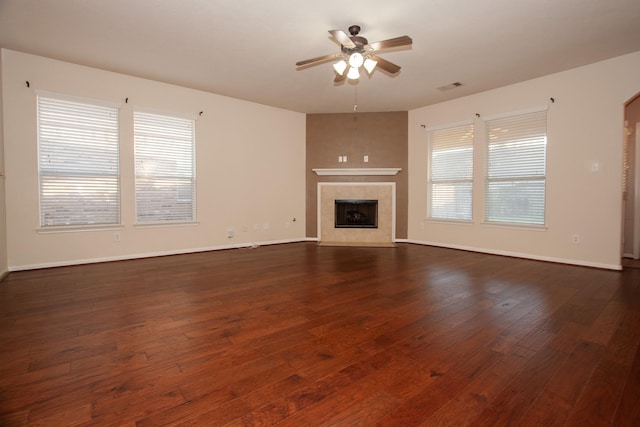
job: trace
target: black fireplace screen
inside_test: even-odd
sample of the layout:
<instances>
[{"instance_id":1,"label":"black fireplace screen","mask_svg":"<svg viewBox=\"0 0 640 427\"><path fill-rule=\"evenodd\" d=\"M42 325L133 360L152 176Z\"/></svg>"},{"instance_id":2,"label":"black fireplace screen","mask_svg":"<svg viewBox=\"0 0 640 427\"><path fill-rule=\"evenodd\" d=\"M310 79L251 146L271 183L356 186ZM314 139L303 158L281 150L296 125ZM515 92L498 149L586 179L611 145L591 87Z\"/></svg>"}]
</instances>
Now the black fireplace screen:
<instances>
[{"instance_id":1,"label":"black fireplace screen","mask_svg":"<svg viewBox=\"0 0 640 427\"><path fill-rule=\"evenodd\" d=\"M377 228L377 220L378 200L335 200L335 228Z\"/></svg>"}]
</instances>

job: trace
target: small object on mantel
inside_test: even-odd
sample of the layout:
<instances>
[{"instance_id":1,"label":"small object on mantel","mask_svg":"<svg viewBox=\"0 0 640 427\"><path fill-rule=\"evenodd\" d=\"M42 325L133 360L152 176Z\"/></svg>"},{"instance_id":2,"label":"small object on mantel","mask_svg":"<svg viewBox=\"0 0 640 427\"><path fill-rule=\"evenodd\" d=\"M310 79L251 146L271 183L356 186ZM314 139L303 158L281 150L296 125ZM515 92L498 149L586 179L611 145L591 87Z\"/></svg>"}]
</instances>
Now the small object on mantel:
<instances>
[{"instance_id":1,"label":"small object on mantel","mask_svg":"<svg viewBox=\"0 0 640 427\"><path fill-rule=\"evenodd\" d=\"M385 175L390 176L397 175L397 173L403 169L399 168L318 168L316 169L312 169L317 175L322 176L380 176Z\"/></svg>"}]
</instances>

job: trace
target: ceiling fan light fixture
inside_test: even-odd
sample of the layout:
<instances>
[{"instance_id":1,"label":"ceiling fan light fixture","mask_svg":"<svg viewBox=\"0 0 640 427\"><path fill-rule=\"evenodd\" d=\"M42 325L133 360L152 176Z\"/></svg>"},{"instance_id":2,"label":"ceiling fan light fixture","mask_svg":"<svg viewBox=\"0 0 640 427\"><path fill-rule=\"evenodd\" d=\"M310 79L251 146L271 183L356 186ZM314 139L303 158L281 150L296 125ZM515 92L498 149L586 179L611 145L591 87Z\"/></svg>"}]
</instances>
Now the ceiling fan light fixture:
<instances>
[{"instance_id":1,"label":"ceiling fan light fixture","mask_svg":"<svg viewBox=\"0 0 640 427\"><path fill-rule=\"evenodd\" d=\"M342 83L346 78L357 80L360 76L360 67L364 67L367 74L371 75L376 68L381 69L390 75L395 75L400 71L401 67L377 55L378 51L412 46L413 40L408 36L401 36L371 43L365 38L359 35L361 27L357 25L351 25L348 33L338 29L329 31L334 41L340 43L340 52L325 55L296 62L297 69L305 69L311 66L331 61L338 61L332 64L336 73L334 83Z\"/></svg>"},{"instance_id":2,"label":"ceiling fan light fixture","mask_svg":"<svg viewBox=\"0 0 640 427\"><path fill-rule=\"evenodd\" d=\"M359 68L353 67L351 67L348 72L347 74L347 78L353 80L355 80L359 78L360 76L358 69Z\"/></svg>"},{"instance_id":3,"label":"ceiling fan light fixture","mask_svg":"<svg viewBox=\"0 0 640 427\"><path fill-rule=\"evenodd\" d=\"M368 58L364 60L364 67L369 75L370 74L371 74L375 68L378 62L372 59Z\"/></svg>"},{"instance_id":4,"label":"ceiling fan light fixture","mask_svg":"<svg viewBox=\"0 0 640 427\"><path fill-rule=\"evenodd\" d=\"M340 76L344 75L344 73L348 65L346 61L344 60L342 60L332 65L334 69Z\"/></svg>"},{"instance_id":5,"label":"ceiling fan light fixture","mask_svg":"<svg viewBox=\"0 0 640 427\"><path fill-rule=\"evenodd\" d=\"M355 52L350 55L349 60L349 65L353 68L358 68L363 65L364 59L363 55L359 52Z\"/></svg>"}]
</instances>

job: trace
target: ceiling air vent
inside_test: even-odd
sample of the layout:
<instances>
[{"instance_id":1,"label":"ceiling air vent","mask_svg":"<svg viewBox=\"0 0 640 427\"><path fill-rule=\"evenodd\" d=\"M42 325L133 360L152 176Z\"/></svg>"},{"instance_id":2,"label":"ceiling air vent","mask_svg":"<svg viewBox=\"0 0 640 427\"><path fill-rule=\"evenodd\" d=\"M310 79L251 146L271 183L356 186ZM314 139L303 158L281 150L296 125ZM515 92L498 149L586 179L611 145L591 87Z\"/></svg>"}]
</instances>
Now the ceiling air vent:
<instances>
[{"instance_id":1,"label":"ceiling air vent","mask_svg":"<svg viewBox=\"0 0 640 427\"><path fill-rule=\"evenodd\" d=\"M462 83L458 82L454 82L437 88L438 90L445 91L449 90L462 86Z\"/></svg>"}]
</instances>

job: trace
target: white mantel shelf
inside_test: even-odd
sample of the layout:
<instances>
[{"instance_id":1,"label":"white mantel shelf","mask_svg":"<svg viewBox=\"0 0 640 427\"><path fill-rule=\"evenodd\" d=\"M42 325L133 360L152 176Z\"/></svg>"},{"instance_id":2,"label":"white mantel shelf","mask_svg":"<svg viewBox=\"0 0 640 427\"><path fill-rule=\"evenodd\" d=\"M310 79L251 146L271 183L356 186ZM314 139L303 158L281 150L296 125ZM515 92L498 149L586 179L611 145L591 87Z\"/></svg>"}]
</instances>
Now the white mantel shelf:
<instances>
[{"instance_id":1,"label":"white mantel shelf","mask_svg":"<svg viewBox=\"0 0 640 427\"><path fill-rule=\"evenodd\" d=\"M402 168L324 168L322 169L312 169L317 175L322 176L380 176L385 175L389 176L396 175Z\"/></svg>"}]
</instances>

